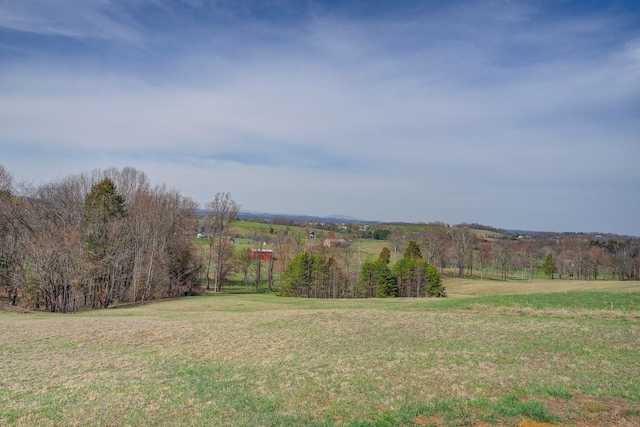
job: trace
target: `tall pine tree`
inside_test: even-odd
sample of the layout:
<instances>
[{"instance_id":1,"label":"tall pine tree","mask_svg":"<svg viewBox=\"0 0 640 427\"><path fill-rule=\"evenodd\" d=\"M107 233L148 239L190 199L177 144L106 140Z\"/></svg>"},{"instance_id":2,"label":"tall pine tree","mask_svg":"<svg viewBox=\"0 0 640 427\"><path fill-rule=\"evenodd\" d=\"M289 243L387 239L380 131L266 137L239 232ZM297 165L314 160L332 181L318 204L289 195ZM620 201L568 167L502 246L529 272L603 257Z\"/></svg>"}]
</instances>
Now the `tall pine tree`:
<instances>
[{"instance_id":1,"label":"tall pine tree","mask_svg":"<svg viewBox=\"0 0 640 427\"><path fill-rule=\"evenodd\" d=\"M556 263L551 252L549 252L545 258L542 265L542 268L544 272L549 278L553 279L553 276L556 271Z\"/></svg>"}]
</instances>

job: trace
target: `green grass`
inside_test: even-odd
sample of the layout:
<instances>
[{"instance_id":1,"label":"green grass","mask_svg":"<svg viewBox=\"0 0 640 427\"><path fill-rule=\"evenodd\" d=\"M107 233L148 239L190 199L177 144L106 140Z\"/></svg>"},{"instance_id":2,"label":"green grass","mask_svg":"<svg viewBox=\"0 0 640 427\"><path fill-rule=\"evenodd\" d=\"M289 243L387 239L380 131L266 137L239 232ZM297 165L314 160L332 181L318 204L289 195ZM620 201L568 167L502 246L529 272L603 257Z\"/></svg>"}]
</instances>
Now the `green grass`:
<instances>
[{"instance_id":1,"label":"green grass","mask_svg":"<svg viewBox=\"0 0 640 427\"><path fill-rule=\"evenodd\" d=\"M568 292L503 295L493 295L487 296L450 298L433 301L430 309L471 309L520 310L521 315L525 312L566 313L573 313L577 316L587 316L591 314L607 314L616 313L622 316L637 316L640 312L640 293L587 292L573 291Z\"/></svg>"},{"instance_id":2,"label":"green grass","mask_svg":"<svg viewBox=\"0 0 640 427\"><path fill-rule=\"evenodd\" d=\"M475 301L479 304L484 304L497 307L529 307L540 310L547 309L592 310L609 310L640 311L640 293L583 292L577 292L569 292L542 294L516 295L489 296L480 298Z\"/></svg>"},{"instance_id":3,"label":"green grass","mask_svg":"<svg viewBox=\"0 0 640 427\"><path fill-rule=\"evenodd\" d=\"M640 423L640 321L640 295L608 292L569 292L552 294L473 296L445 299L419 299L320 300L281 298L271 294L213 294L151 304L67 315L40 313L20 314L0 312L0 425L30 426L81 425L244 425L391 426L433 425L454 426L485 424L517 425L523 419L552 423L591 423L616 418L631 425Z\"/></svg>"},{"instance_id":4,"label":"green grass","mask_svg":"<svg viewBox=\"0 0 640 427\"><path fill-rule=\"evenodd\" d=\"M234 238L236 249L240 249L246 247L256 247L254 236L260 236L260 240L270 242L280 234L287 233L306 235L308 229L303 227L295 226L274 225L247 221L234 222L232 233L235 237ZM359 239L352 242L352 249L354 252L354 258L358 259L358 251L363 260L377 258L383 247L389 247L389 242L385 241L366 239ZM315 228L309 230L314 230L318 236L322 236L329 231ZM338 236L350 240L352 239L339 231L333 231ZM322 239L310 239L310 243L322 243ZM206 239L199 239L203 241Z\"/></svg>"},{"instance_id":5,"label":"green grass","mask_svg":"<svg viewBox=\"0 0 640 427\"><path fill-rule=\"evenodd\" d=\"M255 235L264 236L269 236L273 237L273 235L287 232L294 233L305 233L306 229L304 227L279 225L247 221L236 221L233 225L232 233L236 236L242 236L243 238L252 239Z\"/></svg>"}]
</instances>

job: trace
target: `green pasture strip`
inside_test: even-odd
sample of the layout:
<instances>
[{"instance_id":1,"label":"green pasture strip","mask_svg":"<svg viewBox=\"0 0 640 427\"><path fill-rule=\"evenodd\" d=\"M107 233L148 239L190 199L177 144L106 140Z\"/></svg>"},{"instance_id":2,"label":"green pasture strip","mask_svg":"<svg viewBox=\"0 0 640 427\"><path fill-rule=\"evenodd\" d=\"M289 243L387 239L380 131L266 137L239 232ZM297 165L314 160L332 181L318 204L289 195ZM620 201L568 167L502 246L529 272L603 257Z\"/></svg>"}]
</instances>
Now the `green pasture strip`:
<instances>
[{"instance_id":1,"label":"green pasture strip","mask_svg":"<svg viewBox=\"0 0 640 427\"><path fill-rule=\"evenodd\" d=\"M283 233L288 231L301 233L305 231L305 228L297 226L291 226L247 221L246 221L235 221L232 230L235 235L240 235L250 239L255 235L269 235ZM274 233L270 233L272 229Z\"/></svg>"},{"instance_id":2,"label":"green pasture strip","mask_svg":"<svg viewBox=\"0 0 640 427\"><path fill-rule=\"evenodd\" d=\"M404 298L372 299L352 299L334 300L278 297L275 293L267 295L256 295L254 285L249 283L249 290L253 295L244 295L245 300L261 304L251 305L251 310L273 309L277 307L299 309L320 309L324 307L329 307L333 309L353 309L372 308L384 310L444 310L458 308L471 309L478 306L513 308L554 309L585 310L596 310L609 311L613 309L640 313L640 293L594 292L575 291L540 294L498 295L471 297L441 298L422 298L418 299ZM229 288L230 294L241 294L245 292L244 286L240 282ZM204 298L224 298L229 295L220 295L210 294ZM243 306L249 309L249 305L243 304ZM236 306L232 305L225 307L230 308Z\"/></svg>"},{"instance_id":3,"label":"green pasture strip","mask_svg":"<svg viewBox=\"0 0 640 427\"><path fill-rule=\"evenodd\" d=\"M384 247L386 247L391 250L393 249L392 243L387 241L382 240L378 240L360 239L359 242L353 244L354 246L354 251L359 249L362 253L362 260L376 260L379 256ZM397 256L398 259L402 257L403 253L398 253ZM393 251L391 254L391 261L393 261Z\"/></svg>"},{"instance_id":4,"label":"green pasture strip","mask_svg":"<svg viewBox=\"0 0 640 427\"><path fill-rule=\"evenodd\" d=\"M548 309L591 310L610 310L614 309L619 310L640 312L640 293L587 292L574 291L566 292L539 294L515 295L505 295L483 296L473 300L473 303L497 307L528 307L541 310Z\"/></svg>"}]
</instances>

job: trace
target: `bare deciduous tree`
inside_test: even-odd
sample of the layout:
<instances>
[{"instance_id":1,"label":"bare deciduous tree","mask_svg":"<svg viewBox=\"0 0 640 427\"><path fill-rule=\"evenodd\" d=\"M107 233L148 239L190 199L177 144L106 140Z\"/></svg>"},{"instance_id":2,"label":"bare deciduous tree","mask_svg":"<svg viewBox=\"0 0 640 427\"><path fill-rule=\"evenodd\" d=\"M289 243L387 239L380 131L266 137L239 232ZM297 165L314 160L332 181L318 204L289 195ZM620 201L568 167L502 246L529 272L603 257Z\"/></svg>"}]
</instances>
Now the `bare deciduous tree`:
<instances>
[{"instance_id":1,"label":"bare deciduous tree","mask_svg":"<svg viewBox=\"0 0 640 427\"><path fill-rule=\"evenodd\" d=\"M506 281L512 266L513 250L513 241L505 240L498 240L493 248L494 259L502 280Z\"/></svg>"},{"instance_id":2,"label":"bare deciduous tree","mask_svg":"<svg viewBox=\"0 0 640 427\"><path fill-rule=\"evenodd\" d=\"M121 172L114 169L70 176L35 188L24 188L21 195L13 194L13 189L0 193L0 214L0 292L9 287L15 303L20 298L22 304L57 312L67 312L131 301L191 294L199 284L196 280L201 263L196 250L193 236L197 203L161 186L151 189L143 173L127 168ZM123 183L130 199L121 196L115 183ZM0 186L10 180L2 178L5 169L0 167Z\"/></svg>"},{"instance_id":3,"label":"bare deciduous tree","mask_svg":"<svg viewBox=\"0 0 640 427\"><path fill-rule=\"evenodd\" d=\"M395 263L397 260L397 255L399 251L402 252L404 251L404 248L406 237L404 233L401 229L397 228L393 228L387 240L391 243L393 255L393 262Z\"/></svg>"},{"instance_id":4,"label":"bare deciduous tree","mask_svg":"<svg viewBox=\"0 0 640 427\"><path fill-rule=\"evenodd\" d=\"M426 254L424 254L429 264L440 267L441 274L444 274L444 269L447 263L447 246L449 243L449 238L443 226L437 225L428 228L420 237L421 247L426 248Z\"/></svg>"},{"instance_id":5,"label":"bare deciduous tree","mask_svg":"<svg viewBox=\"0 0 640 427\"><path fill-rule=\"evenodd\" d=\"M452 228L449 232L452 244L452 254L453 260L458 270L458 277L464 277L464 270L465 264L470 256L472 256L472 250L475 245L476 237L468 228Z\"/></svg>"},{"instance_id":6,"label":"bare deciduous tree","mask_svg":"<svg viewBox=\"0 0 640 427\"><path fill-rule=\"evenodd\" d=\"M206 276L207 284L207 289L209 289L209 275L213 253L215 247L215 256L216 266L214 280L214 292L220 292L225 276L224 274L231 259L228 255L228 246L227 242L230 238L228 233L232 224L237 218L240 210L240 206L231 197L230 193L216 193L213 200L207 203L206 207L207 211L206 218L206 230L209 234L209 257Z\"/></svg>"}]
</instances>

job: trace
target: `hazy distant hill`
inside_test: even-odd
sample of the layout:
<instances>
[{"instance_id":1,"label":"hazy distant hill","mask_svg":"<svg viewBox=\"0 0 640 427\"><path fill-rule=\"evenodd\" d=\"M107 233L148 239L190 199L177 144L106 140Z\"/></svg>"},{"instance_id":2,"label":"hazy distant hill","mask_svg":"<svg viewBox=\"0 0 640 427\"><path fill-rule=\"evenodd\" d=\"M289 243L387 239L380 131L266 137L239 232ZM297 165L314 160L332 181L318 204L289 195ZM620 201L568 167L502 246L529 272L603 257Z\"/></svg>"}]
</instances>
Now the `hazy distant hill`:
<instances>
[{"instance_id":1,"label":"hazy distant hill","mask_svg":"<svg viewBox=\"0 0 640 427\"><path fill-rule=\"evenodd\" d=\"M271 221L275 219L286 219L295 222L337 223L354 224L382 224L382 221L372 220L364 220L346 215L336 214L325 216L318 216L299 214L277 213L273 213L250 211L242 211L239 215L239 219L251 221ZM613 239L636 238L638 236L620 235L614 233L594 232L560 232L507 229L502 229L473 223L475 224L459 224L454 226L463 226L479 230L487 230L512 235L540 237L546 235L547 237L551 235L568 235L577 234L586 235L596 240L607 241ZM384 221L384 224L403 225L410 225L410 223L398 222L389 223ZM195 212L199 215L207 214L205 209L199 209Z\"/></svg>"},{"instance_id":2,"label":"hazy distant hill","mask_svg":"<svg viewBox=\"0 0 640 427\"><path fill-rule=\"evenodd\" d=\"M300 214L272 213L249 211L241 211L238 217L243 220L257 221L262 220L270 221L276 219L287 219L296 222L308 221L311 222L344 223L373 224L377 224L381 222L379 221L363 220L358 218L337 214L326 216L316 216ZM206 209L199 209L195 211L199 215L206 215Z\"/></svg>"},{"instance_id":3,"label":"hazy distant hill","mask_svg":"<svg viewBox=\"0 0 640 427\"><path fill-rule=\"evenodd\" d=\"M240 219L249 220L255 220L259 219L268 220L272 220L278 218L282 218L291 220L297 222L305 221L316 222L345 223L372 224L377 224L379 221L364 220L344 215L338 215L336 214L324 217L320 216L315 216L300 214L267 213L261 212L244 211L239 214Z\"/></svg>"}]
</instances>

